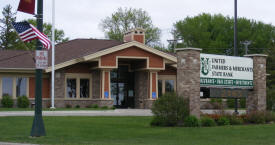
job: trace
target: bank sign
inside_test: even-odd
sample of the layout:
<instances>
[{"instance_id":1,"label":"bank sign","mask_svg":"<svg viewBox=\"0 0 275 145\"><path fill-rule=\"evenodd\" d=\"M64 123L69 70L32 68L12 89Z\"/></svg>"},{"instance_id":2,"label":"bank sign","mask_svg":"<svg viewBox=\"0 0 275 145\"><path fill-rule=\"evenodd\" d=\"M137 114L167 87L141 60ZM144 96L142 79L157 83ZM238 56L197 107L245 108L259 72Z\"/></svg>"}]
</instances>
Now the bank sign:
<instances>
[{"instance_id":1,"label":"bank sign","mask_svg":"<svg viewBox=\"0 0 275 145\"><path fill-rule=\"evenodd\" d=\"M253 87L253 61L251 58L239 57L228 56L220 55L204 54L200 54L200 84L201 86L212 87L221 87L242 88L249 88Z\"/></svg>"}]
</instances>

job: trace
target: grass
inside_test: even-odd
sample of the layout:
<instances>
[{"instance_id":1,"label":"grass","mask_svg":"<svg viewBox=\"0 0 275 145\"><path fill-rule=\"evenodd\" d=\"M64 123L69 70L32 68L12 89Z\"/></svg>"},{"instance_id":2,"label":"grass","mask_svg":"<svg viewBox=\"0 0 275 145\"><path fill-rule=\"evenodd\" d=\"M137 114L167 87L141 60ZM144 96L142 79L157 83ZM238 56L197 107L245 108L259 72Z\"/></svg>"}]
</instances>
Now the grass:
<instances>
[{"instance_id":1,"label":"grass","mask_svg":"<svg viewBox=\"0 0 275 145\"><path fill-rule=\"evenodd\" d=\"M53 109L47 108L43 108L43 111L74 111L89 110L112 110L114 109L106 108L59 108ZM34 108L0 108L0 111L34 111Z\"/></svg>"},{"instance_id":2,"label":"grass","mask_svg":"<svg viewBox=\"0 0 275 145\"><path fill-rule=\"evenodd\" d=\"M29 138L33 117L0 117L0 141L11 142L46 144L56 144L76 145L80 144L103 145L249 145L275 145L275 136L274 132L275 128L275 124L263 125L231 126L204 128L165 127L151 127L149 124L151 117L44 117L44 121L46 129L47 136L36 138Z\"/></svg>"}]
</instances>

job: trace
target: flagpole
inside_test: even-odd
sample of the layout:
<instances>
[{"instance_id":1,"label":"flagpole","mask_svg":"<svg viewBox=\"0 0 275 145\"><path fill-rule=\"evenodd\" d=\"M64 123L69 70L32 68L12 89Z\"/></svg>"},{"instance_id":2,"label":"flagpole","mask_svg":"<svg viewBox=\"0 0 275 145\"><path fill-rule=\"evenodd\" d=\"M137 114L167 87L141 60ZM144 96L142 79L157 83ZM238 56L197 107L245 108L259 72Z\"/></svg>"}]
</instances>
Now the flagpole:
<instances>
[{"instance_id":1,"label":"flagpole","mask_svg":"<svg viewBox=\"0 0 275 145\"><path fill-rule=\"evenodd\" d=\"M55 0L52 0L52 63L51 67L52 65L51 81L52 82L51 89L51 94L52 92L51 97L51 109L55 109L54 105L54 101L55 95L54 97L55 92L54 91L55 85L54 81L55 75Z\"/></svg>"}]
</instances>

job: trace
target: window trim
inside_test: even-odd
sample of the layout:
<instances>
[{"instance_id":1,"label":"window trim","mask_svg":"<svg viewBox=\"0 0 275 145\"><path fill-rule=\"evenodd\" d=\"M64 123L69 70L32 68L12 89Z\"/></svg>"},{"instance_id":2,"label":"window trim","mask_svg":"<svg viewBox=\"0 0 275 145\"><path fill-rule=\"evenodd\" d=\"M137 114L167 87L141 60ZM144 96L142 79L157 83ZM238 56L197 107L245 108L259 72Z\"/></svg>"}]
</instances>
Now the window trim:
<instances>
[{"instance_id":1,"label":"window trim","mask_svg":"<svg viewBox=\"0 0 275 145\"><path fill-rule=\"evenodd\" d=\"M15 75L0 75L0 99L2 99L3 85L2 79L5 78L12 78L12 84L13 82L12 87L12 99L17 99L16 92L16 79L19 78L26 78L26 97L30 98L29 97L29 76L19 75L13 76Z\"/></svg>"},{"instance_id":2,"label":"window trim","mask_svg":"<svg viewBox=\"0 0 275 145\"><path fill-rule=\"evenodd\" d=\"M166 89L165 88L165 81L168 80L173 80L174 82L174 90L176 93L176 75L158 75L158 80L161 80L162 86L162 94L165 94Z\"/></svg>"},{"instance_id":3,"label":"window trim","mask_svg":"<svg viewBox=\"0 0 275 145\"><path fill-rule=\"evenodd\" d=\"M65 73L64 88L65 92L64 90L64 99L67 100L91 100L93 98L92 95L92 74L90 73ZM74 79L76 79L76 98L68 98L67 95L67 79L71 79L69 78ZM80 79L89 79L89 97L87 98L80 98Z\"/></svg>"}]
</instances>

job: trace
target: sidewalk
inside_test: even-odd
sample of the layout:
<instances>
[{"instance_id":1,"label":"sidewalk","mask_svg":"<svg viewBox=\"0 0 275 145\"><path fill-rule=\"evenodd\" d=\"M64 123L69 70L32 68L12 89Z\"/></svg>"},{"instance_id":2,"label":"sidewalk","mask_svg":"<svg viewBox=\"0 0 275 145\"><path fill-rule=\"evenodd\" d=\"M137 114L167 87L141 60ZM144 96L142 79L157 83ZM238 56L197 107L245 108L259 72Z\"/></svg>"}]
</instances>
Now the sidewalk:
<instances>
[{"instance_id":1,"label":"sidewalk","mask_svg":"<svg viewBox=\"0 0 275 145\"><path fill-rule=\"evenodd\" d=\"M42 114L44 116L151 116L153 115L150 109L116 109L114 110L95 111L93 110L86 111L88 110L78 111L43 111ZM34 111L0 111L0 117L11 116L34 116ZM202 110L201 109L202 113L209 114L213 114L216 112L218 112L218 110ZM225 112L229 113L233 113L235 111L233 110L225 110ZM245 113L245 110L239 110L240 115Z\"/></svg>"},{"instance_id":2,"label":"sidewalk","mask_svg":"<svg viewBox=\"0 0 275 145\"><path fill-rule=\"evenodd\" d=\"M37 145L35 144L30 144L16 143L10 143L4 142L0 142L0 145Z\"/></svg>"}]
</instances>

